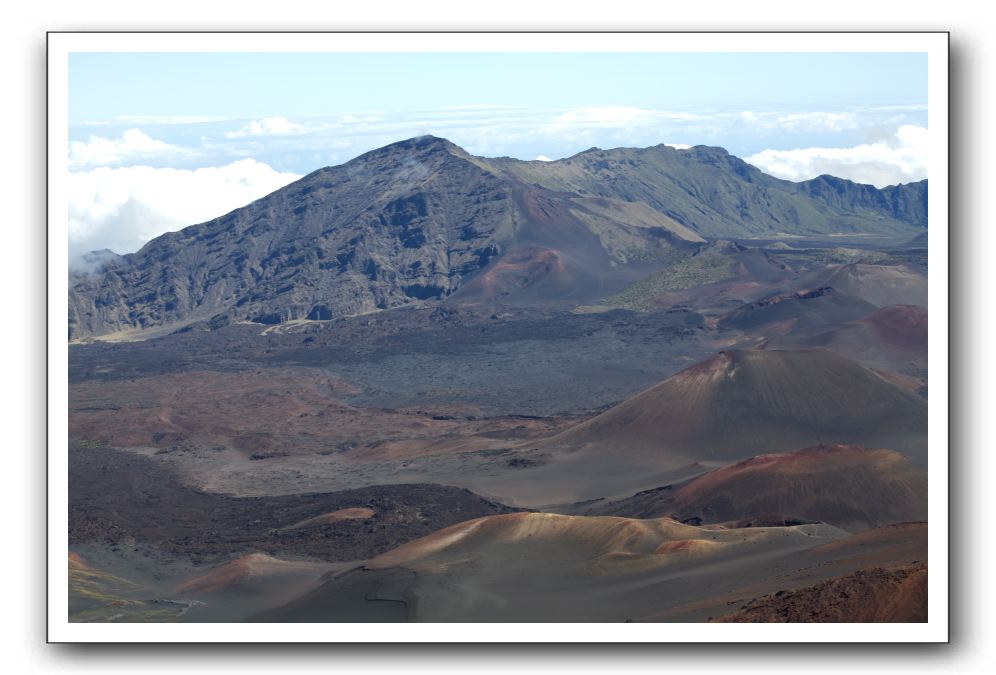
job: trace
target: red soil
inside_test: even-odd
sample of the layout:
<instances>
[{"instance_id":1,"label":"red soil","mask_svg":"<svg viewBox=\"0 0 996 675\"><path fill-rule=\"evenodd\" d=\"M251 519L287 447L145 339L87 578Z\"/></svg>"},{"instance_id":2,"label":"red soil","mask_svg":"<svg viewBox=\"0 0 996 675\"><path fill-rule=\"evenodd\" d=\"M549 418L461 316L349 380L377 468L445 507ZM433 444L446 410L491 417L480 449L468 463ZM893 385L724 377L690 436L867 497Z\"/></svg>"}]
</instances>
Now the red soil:
<instances>
[{"instance_id":1,"label":"red soil","mask_svg":"<svg viewBox=\"0 0 996 675\"><path fill-rule=\"evenodd\" d=\"M826 522L851 531L857 531L896 522L926 518L926 472L895 451L846 445L821 445L789 453L761 455L711 472L694 480L676 492L669 507L679 518L697 517L706 522L719 522L767 514L779 514Z\"/></svg>"},{"instance_id":2,"label":"red soil","mask_svg":"<svg viewBox=\"0 0 996 675\"><path fill-rule=\"evenodd\" d=\"M551 249L530 247L512 251L506 254L486 272L473 280L466 286L462 293L463 297L478 297L485 300L499 298L528 287L552 274L565 272L566 264L560 252Z\"/></svg>"},{"instance_id":3,"label":"red soil","mask_svg":"<svg viewBox=\"0 0 996 675\"><path fill-rule=\"evenodd\" d=\"M908 305L897 305L881 309L870 315L855 322L866 326L876 337L887 343L912 349L923 350L927 349L928 314L927 310L921 307Z\"/></svg>"},{"instance_id":4,"label":"red soil","mask_svg":"<svg viewBox=\"0 0 996 675\"><path fill-rule=\"evenodd\" d=\"M78 553L73 552L69 552L68 559L69 570L88 571L92 569L79 555Z\"/></svg>"},{"instance_id":5,"label":"red soil","mask_svg":"<svg viewBox=\"0 0 996 675\"><path fill-rule=\"evenodd\" d=\"M623 455L656 462L701 461L734 461L762 452L779 452L826 442L884 446L908 452L916 459L925 454L926 428L926 400L884 381L881 377L854 362L826 350L793 351L729 350L684 370L603 413L552 438L545 445L556 448L587 448L605 457Z\"/></svg>"},{"instance_id":6,"label":"red soil","mask_svg":"<svg viewBox=\"0 0 996 675\"><path fill-rule=\"evenodd\" d=\"M273 576L312 571L317 567L314 563L285 561L262 554L255 553L242 556L213 569L206 574L184 582L177 587L177 592L204 594L228 590L253 577Z\"/></svg>"}]
</instances>

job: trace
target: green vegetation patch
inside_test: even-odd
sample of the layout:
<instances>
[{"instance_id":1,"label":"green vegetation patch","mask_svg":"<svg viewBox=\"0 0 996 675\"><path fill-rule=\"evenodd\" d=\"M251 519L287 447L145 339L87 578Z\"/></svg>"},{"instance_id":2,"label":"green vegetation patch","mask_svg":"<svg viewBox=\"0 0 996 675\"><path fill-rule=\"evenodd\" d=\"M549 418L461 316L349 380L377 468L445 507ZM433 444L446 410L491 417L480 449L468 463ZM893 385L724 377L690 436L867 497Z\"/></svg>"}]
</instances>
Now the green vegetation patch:
<instances>
[{"instance_id":1,"label":"green vegetation patch","mask_svg":"<svg viewBox=\"0 0 996 675\"><path fill-rule=\"evenodd\" d=\"M605 304L623 308L638 310L649 310L654 308L654 299L667 292L687 289L706 284L722 281L733 276L737 261L733 257L715 253L703 253L695 256L677 254L668 263L666 268L632 284L619 293L606 299Z\"/></svg>"}]
</instances>

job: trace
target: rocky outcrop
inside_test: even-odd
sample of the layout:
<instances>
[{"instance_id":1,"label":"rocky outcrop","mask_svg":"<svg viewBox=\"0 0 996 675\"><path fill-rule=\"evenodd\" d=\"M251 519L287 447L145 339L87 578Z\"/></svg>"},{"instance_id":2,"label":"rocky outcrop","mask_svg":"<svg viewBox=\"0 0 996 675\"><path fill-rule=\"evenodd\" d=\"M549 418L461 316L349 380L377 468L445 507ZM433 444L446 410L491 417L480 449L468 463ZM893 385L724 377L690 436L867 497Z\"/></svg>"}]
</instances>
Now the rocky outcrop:
<instances>
[{"instance_id":1,"label":"rocky outcrop","mask_svg":"<svg viewBox=\"0 0 996 675\"><path fill-rule=\"evenodd\" d=\"M885 187L881 189L828 175L823 175L814 179L798 183L799 188L806 194L835 208L853 211L867 210L871 214L884 214L897 220L923 227L927 227L928 184L926 179L918 182Z\"/></svg>"}]
</instances>

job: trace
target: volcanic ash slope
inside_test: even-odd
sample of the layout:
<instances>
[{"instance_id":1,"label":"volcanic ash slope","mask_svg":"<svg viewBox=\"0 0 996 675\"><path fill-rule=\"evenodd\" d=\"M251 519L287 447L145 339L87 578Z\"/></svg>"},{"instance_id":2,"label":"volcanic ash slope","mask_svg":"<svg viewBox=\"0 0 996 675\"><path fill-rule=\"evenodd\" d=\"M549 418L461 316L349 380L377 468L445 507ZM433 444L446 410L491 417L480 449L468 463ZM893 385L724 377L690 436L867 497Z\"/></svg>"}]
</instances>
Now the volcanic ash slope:
<instances>
[{"instance_id":1,"label":"volcanic ash slope","mask_svg":"<svg viewBox=\"0 0 996 675\"><path fill-rule=\"evenodd\" d=\"M735 461L758 454L785 451L820 444L857 444L901 450L917 462L926 462L926 400L888 382L874 372L826 350L780 351L730 350L683 371L611 409L550 439L549 445L584 449L587 454L610 453L632 457L700 461Z\"/></svg>"},{"instance_id":2,"label":"volcanic ash slope","mask_svg":"<svg viewBox=\"0 0 996 675\"><path fill-rule=\"evenodd\" d=\"M669 516L685 522L718 523L737 521L758 523L809 520L820 521L854 532L894 523L925 520L927 516L927 477L925 469L914 464L901 454L891 450L838 445L813 447L791 453L762 455L710 472L683 485L663 487L643 492L626 499L599 505L586 512L592 515L612 515L643 518Z\"/></svg>"},{"instance_id":3,"label":"volcanic ash slope","mask_svg":"<svg viewBox=\"0 0 996 675\"><path fill-rule=\"evenodd\" d=\"M385 610L382 620L397 620L401 605L409 621L548 621L621 620L657 609L689 590L689 575L712 587L711 571L726 576L744 560L802 550L847 536L841 530L822 524L742 530L711 530L684 525L669 519L641 520L607 517L588 517L541 513L522 513L476 519L455 525L378 556L359 569L332 580L307 598L258 619L289 621L328 620L352 614L366 616L381 603ZM648 595L642 591L655 586L659 590Z\"/></svg>"},{"instance_id":4,"label":"volcanic ash slope","mask_svg":"<svg viewBox=\"0 0 996 675\"><path fill-rule=\"evenodd\" d=\"M926 562L926 525L894 526L851 536L827 524L745 528L693 527L668 519L637 520L625 518L570 516L547 513L516 513L466 521L404 545L368 561L366 565L330 579L322 587L278 609L256 616L259 621L335 621L358 617L370 621L701 621L726 614L747 599L805 586L860 570Z\"/></svg>"}]
</instances>

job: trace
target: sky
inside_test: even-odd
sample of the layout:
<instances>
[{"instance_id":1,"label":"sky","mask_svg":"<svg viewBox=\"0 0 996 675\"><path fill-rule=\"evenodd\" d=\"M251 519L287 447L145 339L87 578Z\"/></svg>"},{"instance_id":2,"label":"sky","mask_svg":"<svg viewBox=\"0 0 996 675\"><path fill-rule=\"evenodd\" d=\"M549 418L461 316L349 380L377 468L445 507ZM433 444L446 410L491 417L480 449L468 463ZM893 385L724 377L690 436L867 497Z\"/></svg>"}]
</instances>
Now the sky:
<instances>
[{"instance_id":1,"label":"sky","mask_svg":"<svg viewBox=\"0 0 996 675\"><path fill-rule=\"evenodd\" d=\"M591 53L73 53L69 61L69 230L71 258L104 247L119 253L132 252L157 235L224 214L321 167L338 164L388 143L424 134L445 137L476 155L556 160L593 147L718 145L775 176L799 181L827 173L880 187L927 178L927 55L914 53Z\"/></svg>"}]
</instances>

